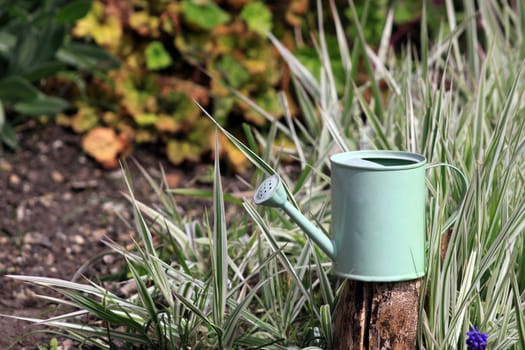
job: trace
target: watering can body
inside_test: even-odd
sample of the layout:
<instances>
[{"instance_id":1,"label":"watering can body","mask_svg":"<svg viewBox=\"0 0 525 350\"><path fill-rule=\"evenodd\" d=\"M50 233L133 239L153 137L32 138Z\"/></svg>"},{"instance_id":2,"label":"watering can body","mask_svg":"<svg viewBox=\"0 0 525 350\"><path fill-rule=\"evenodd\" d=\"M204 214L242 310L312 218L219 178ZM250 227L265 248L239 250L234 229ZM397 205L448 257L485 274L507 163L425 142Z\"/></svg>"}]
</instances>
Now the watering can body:
<instances>
[{"instance_id":1,"label":"watering can body","mask_svg":"<svg viewBox=\"0 0 525 350\"><path fill-rule=\"evenodd\" d=\"M395 281L415 279L425 275L425 199L426 195L425 178L426 161L423 156L404 152L382 151L358 151L337 154L331 157L331 180L332 220L331 231L335 249L334 272L341 277L366 281ZM369 164L360 161L365 159Z\"/></svg>"},{"instance_id":2,"label":"watering can body","mask_svg":"<svg viewBox=\"0 0 525 350\"><path fill-rule=\"evenodd\" d=\"M331 157L331 209L332 215L331 240L326 234L311 223L287 200L285 191L277 174L267 178L259 187L254 196L255 203L263 205L282 208L313 240L334 262L334 273L342 277L355 280L388 282L416 279L425 275L426 225L425 211L426 207L426 170L431 167L446 166L459 173L465 195L468 181L459 169L447 163L427 165L425 157L415 153L392 151L375 150L347 152L336 154ZM451 225L457 216L453 216L448 221Z\"/></svg>"}]
</instances>

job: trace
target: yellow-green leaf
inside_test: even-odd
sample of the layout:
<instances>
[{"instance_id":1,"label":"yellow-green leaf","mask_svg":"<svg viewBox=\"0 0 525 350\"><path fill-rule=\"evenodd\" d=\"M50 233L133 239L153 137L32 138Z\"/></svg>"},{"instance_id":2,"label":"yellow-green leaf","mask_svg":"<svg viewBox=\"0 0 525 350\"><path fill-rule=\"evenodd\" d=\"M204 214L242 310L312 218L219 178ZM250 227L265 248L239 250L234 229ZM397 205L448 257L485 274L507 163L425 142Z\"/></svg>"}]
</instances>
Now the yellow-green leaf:
<instances>
[{"instance_id":1,"label":"yellow-green leaf","mask_svg":"<svg viewBox=\"0 0 525 350\"><path fill-rule=\"evenodd\" d=\"M217 68L227 79L230 85L235 88L240 88L244 84L248 82L250 78L250 74L240 63L240 62L230 55L225 55L219 60L217 64Z\"/></svg>"},{"instance_id":2,"label":"yellow-green leaf","mask_svg":"<svg viewBox=\"0 0 525 350\"><path fill-rule=\"evenodd\" d=\"M100 1L94 1L88 14L82 19L77 22L73 32L74 35L82 37L92 37L100 45L115 49L118 45L122 36L122 27L118 18L114 16L109 16L105 13L104 6Z\"/></svg>"},{"instance_id":3,"label":"yellow-green leaf","mask_svg":"<svg viewBox=\"0 0 525 350\"><path fill-rule=\"evenodd\" d=\"M147 126L154 125L159 117L155 114L149 113L141 113L143 114L138 114L133 116L134 120L136 121L138 125L143 126Z\"/></svg>"},{"instance_id":4,"label":"yellow-green leaf","mask_svg":"<svg viewBox=\"0 0 525 350\"><path fill-rule=\"evenodd\" d=\"M211 2L204 4L199 4L195 1L189 0L184 0L182 3L182 11L186 20L191 23L203 29L211 30L221 24L228 22L230 19L230 15L219 7L215 2Z\"/></svg>"},{"instance_id":5,"label":"yellow-green leaf","mask_svg":"<svg viewBox=\"0 0 525 350\"><path fill-rule=\"evenodd\" d=\"M251 2L245 5L242 10L240 15L242 19L246 22L250 30L252 30L262 35L266 35L272 28L272 14L268 8L262 2L256 1L258 2Z\"/></svg>"},{"instance_id":6,"label":"yellow-green leaf","mask_svg":"<svg viewBox=\"0 0 525 350\"><path fill-rule=\"evenodd\" d=\"M175 133L176 132L180 129L180 123L176 121L173 117L168 115L162 114L157 119L155 123L155 126L158 131L163 132Z\"/></svg>"},{"instance_id":7,"label":"yellow-green leaf","mask_svg":"<svg viewBox=\"0 0 525 350\"><path fill-rule=\"evenodd\" d=\"M146 65L148 69L153 70L157 70L162 69L168 67L172 64L172 59L170 55L161 42L157 41L153 41L146 47L145 51L145 55Z\"/></svg>"},{"instance_id":8,"label":"yellow-green leaf","mask_svg":"<svg viewBox=\"0 0 525 350\"><path fill-rule=\"evenodd\" d=\"M141 35L146 36L158 37L159 33L160 19L157 17L149 16L147 12L143 11L139 11L132 13L129 19L129 25L136 31Z\"/></svg>"},{"instance_id":9,"label":"yellow-green leaf","mask_svg":"<svg viewBox=\"0 0 525 350\"><path fill-rule=\"evenodd\" d=\"M76 133L82 133L87 131L93 128L98 124L99 120L98 116L95 110L88 106L84 105L80 105L77 113L73 117L71 121L71 126Z\"/></svg>"}]
</instances>

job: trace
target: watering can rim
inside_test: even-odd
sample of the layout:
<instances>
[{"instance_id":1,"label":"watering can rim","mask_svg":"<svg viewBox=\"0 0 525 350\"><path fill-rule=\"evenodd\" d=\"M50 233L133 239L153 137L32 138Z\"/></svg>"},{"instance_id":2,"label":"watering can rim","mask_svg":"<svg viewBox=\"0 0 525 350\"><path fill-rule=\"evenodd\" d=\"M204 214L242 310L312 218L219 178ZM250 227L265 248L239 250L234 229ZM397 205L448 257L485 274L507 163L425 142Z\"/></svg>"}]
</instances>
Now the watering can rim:
<instances>
[{"instance_id":1,"label":"watering can rim","mask_svg":"<svg viewBox=\"0 0 525 350\"><path fill-rule=\"evenodd\" d=\"M346 168L355 168L368 170L381 171L403 170L416 168L424 166L426 163L426 157L420 154L411 152L390 150L360 150L358 151L350 151L338 153L331 156L330 159L332 166L340 166ZM384 158L403 160L412 162L408 164L381 166L372 164L368 165L366 163L355 163L349 162L349 160L358 159L365 159L363 158L370 159L386 159Z\"/></svg>"}]
</instances>

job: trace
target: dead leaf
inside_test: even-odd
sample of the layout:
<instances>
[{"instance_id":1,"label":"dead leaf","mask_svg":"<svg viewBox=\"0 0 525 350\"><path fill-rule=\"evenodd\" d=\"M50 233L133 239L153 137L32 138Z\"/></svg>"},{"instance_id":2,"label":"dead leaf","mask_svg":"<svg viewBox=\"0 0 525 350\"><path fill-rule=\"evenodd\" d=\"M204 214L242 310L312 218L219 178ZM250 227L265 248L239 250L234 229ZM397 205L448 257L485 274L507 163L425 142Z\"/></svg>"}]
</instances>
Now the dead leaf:
<instances>
[{"instance_id":1,"label":"dead leaf","mask_svg":"<svg viewBox=\"0 0 525 350\"><path fill-rule=\"evenodd\" d=\"M239 9L243 6L249 1L246 0L229 0L227 1L228 5L229 5L237 9Z\"/></svg>"},{"instance_id":2,"label":"dead leaf","mask_svg":"<svg viewBox=\"0 0 525 350\"><path fill-rule=\"evenodd\" d=\"M118 164L117 157L119 153L123 148L122 142L117 136L114 130L106 127L99 127L94 129L93 129L83 138L82 145L85 152L94 158L103 166L108 169L117 167Z\"/></svg>"},{"instance_id":3,"label":"dead leaf","mask_svg":"<svg viewBox=\"0 0 525 350\"><path fill-rule=\"evenodd\" d=\"M177 188L181 182L183 178L182 174L181 173L177 173L173 172L175 173L168 173L165 175L165 179L166 183L169 188Z\"/></svg>"},{"instance_id":4,"label":"dead leaf","mask_svg":"<svg viewBox=\"0 0 525 350\"><path fill-rule=\"evenodd\" d=\"M118 135L118 138L120 142L120 146L119 153L121 157L126 157L131 154L133 146L133 138L130 134L123 132Z\"/></svg>"},{"instance_id":5,"label":"dead leaf","mask_svg":"<svg viewBox=\"0 0 525 350\"><path fill-rule=\"evenodd\" d=\"M56 183L60 183L64 182L64 177L59 171L55 170L54 169L51 173L51 177L54 182Z\"/></svg>"},{"instance_id":6,"label":"dead leaf","mask_svg":"<svg viewBox=\"0 0 525 350\"><path fill-rule=\"evenodd\" d=\"M11 171L13 170L13 166L7 161L3 159L0 159L0 171L12 172Z\"/></svg>"},{"instance_id":7,"label":"dead leaf","mask_svg":"<svg viewBox=\"0 0 525 350\"><path fill-rule=\"evenodd\" d=\"M68 127L72 126L71 125L71 117L63 113L60 113L55 116L55 123L61 126Z\"/></svg>"},{"instance_id":8,"label":"dead leaf","mask_svg":"<svg viewBox=\"0 0 525 350\"><path fill-rule=\"evenodd\" d=\"M132 3L127 1L115 0L105 0L105 10L108 16L113 16L119 19L119 21L123 23L127 21L129 17L132 10Z\"/></svg>"},{"instance_id":9,"label":"dead leaf","mask_svg":"<svg viewBox=\"0 0 525 350\"><path fill-rule=\"evenodd\" d=\"M309 0L292 0L286 12L285 17L286 21L293 26L297 27L301 25L303 21L304 15L308 10L309 6Z\"/></svg>"}]
</instances>

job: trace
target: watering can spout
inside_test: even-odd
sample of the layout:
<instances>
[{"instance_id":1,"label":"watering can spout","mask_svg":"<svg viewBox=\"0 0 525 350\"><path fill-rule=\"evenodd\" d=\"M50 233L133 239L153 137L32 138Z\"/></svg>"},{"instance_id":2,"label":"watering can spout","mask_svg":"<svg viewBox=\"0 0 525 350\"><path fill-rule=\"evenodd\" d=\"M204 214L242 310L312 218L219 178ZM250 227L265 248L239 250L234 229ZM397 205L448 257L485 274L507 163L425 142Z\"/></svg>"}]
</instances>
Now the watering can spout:
<instances>
[{"instance_id":1,"label":"watering can spout","mask_svg":"<svg viewBox=\"0 0 525 350\"><path fill-rule=\"evenodd\" d=\"M290 217L333 261L336 257L336 255L334 243L325 235L323 231L318 228L313 224L294 206L287 199L286 192L279 176L277 175L272 175L264 180L259 186L254 196L254 200L256 204L272 207L282 208Z\"/></svg>"}]
</instances>

